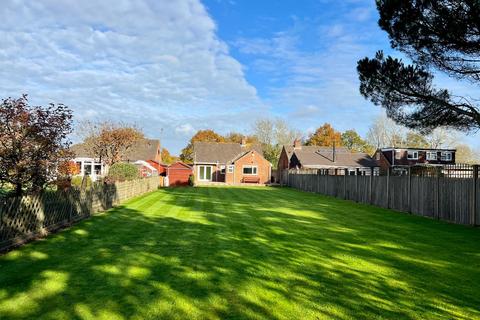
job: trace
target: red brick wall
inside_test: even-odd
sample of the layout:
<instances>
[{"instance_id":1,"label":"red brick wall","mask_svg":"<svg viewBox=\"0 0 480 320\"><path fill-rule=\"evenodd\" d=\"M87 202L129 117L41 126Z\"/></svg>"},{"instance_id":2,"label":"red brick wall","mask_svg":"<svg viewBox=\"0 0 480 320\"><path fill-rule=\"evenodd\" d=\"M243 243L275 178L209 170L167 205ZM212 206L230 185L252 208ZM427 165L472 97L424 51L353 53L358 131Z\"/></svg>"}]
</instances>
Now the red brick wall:
<instances>
[{"instance_id":1,"label":"red brick wall","mask_svg":"<svg viewBox=\"0 0 480 320\"><path fill-rule=\"evenodd\" d=\"M373 157L377 162L380 168L381 174L385 174L388 170L390 166L389 160L386 157L384 153L379 150L377 150Z\"/></svg>"},{"instance_id":2,"label":"red brick wall","mask_svg":"<svg viewBox=\"0 0 480 320\"><path fill-rule=\"evenodd\" d=\"M227 167L226 182L232 184L239 184L244 182L244 177L257 177L261 179L259 183L264 184L269 183L271 178L271 164L260 154L256 151L253 150L248 153L236 161L234 165L234 173L228 173L228 165ZM243 166L250 165L257 166L257 175L243 175Z\"/></svg>"}]
</instances>

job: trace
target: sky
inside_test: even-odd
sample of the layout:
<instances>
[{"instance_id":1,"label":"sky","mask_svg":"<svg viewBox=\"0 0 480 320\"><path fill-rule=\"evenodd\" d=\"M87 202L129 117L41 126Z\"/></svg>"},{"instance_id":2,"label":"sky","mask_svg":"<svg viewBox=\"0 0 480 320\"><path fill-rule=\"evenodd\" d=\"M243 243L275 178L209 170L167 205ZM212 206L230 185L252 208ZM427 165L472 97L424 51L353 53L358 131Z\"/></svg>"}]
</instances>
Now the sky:
<instances>
[{"instance_id":1,"label":"sky","mask_svg":"<svg viewBox=\"0 0 480 320\"><path fill-rule=\"evenodd\" d=\"M17 97L26 92L32 104L62 103L73 108L76 127L86 120L109 120L133 123L142 128L148 137L161 139L163 145L177 155L196 130L210 128L222 134L232 131L248 134L257 119L279 117L306 134L328 121L338 130L354 129L364 136L375 117L384 112L360 96L356 62L366 56L372 57L378 49L400 57L400 53L390 50L387 35L377 26L378 14L373 0L304 0L300 1L246 0L101 0L46 0L40 1L2 0L0 32L0 98ZM479 89L440 75L436 83L453 89L456 94L480 97ZM470 144L480 148L480 134L463 138Z\"/></svg>"}]
</instances>

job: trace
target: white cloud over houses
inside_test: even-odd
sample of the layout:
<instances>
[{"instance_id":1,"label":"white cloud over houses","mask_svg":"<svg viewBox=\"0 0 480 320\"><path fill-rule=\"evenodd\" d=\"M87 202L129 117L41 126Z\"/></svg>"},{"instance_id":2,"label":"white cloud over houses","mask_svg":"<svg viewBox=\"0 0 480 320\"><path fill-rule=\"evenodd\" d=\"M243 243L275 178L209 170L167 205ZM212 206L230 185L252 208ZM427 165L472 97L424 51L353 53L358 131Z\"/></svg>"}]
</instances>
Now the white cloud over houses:
<instances>
[{"instance_id":1,"label":"white cloud over houses","mask_svg":"<svg viewBox=\"0 0 480 320\"><path fill-rule=\"evenodd\" d=\"M126 1L115 0L63 1L25 1L3 0L0 9L1 20L0 29L0 97L17 96L23 93L28 93L33 103L44 104L51 102L64 103L73 108L77 120L107 118L135 122L141 125L149 136L158 137L163 127L163 137L168 146L178 150L184 142L185 137L177 137L193 128L186 120L206 127L220 119L242 113L251 108L257 108L261 105L255 89L245 79L241 64L230 56L227 45L217 37L215 24L199 0L148 0ZM233 123L224 123L225 131Z\"/></svg>"},{"instance_id":2,"label":"white cloud over houses","mask_svg":"<svg viewBox=\"0 0 480 320\"><path fill-rule=\"evenodd\" d=\"M188 123L184 124L183 124L176 128L175 127L175 132L178 134L186 135L187 136L191 136L195 131L194 127L190 124Z\"/></svg>"}]
</instances>

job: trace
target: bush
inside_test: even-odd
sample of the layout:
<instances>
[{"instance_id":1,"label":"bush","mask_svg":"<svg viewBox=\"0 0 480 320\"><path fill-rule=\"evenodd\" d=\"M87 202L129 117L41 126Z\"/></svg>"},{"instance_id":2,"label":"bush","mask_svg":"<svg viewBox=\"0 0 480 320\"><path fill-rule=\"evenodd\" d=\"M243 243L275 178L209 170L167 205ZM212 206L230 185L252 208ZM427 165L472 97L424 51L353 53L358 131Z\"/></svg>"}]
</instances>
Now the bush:
<instances>
[{"instance_id":1,"label":"bush","mask_svg":"<svg viewBox=\"0 0 480 320\"><path fill-rule=\"evenodd\" d=\"M122 181L131 180L135 179L139 177L139 172L138 168L134 165L129 163L114 163L110 168L108 174L107 180L110 181Z\"/></svg>"},{"instance_id":2,"label":"bush","mask_svg":"<svg viewBox=\"0 0 480 320\"><path fill-rule=\"evenodd\" d=\"M60 177L62 178L58 178L55 182L55 184L57 188L57 190L68 190L71 186L71 179L68 177Z\"/></svg>"},{"instance_id":3,"label":"bush","mask_svg":"<svg viewBox=\"0 0 480 320\"><path fill-rule=\"evenodd\" d=\"M71 186L79 188L81 188L83 179L85 177L81 176L73 176L71 180ZM86 182L86 189L90 189L92 186L92 181L90 177L91 176L85 176Z\"/></svg>"}]
</instances>

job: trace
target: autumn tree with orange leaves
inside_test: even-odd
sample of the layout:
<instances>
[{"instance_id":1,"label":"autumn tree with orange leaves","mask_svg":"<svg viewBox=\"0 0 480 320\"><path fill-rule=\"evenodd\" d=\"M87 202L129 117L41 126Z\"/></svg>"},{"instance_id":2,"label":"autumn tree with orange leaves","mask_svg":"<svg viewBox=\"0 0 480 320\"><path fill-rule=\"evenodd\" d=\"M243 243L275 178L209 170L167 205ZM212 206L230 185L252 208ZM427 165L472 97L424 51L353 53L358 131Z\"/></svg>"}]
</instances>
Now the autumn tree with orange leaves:
<instances>
[{"instance_id":1,"label":"autumn tree with orange leaves","mask_svg":"<svg viewBox=\"0 0 480 320\"><path fill-rule=\"evenodd\" d=\"M180 158L183 162L188 163L193 163L193 144L196 142L225 142L225 138L214 131L209 129L204 130L200 130L191 138L189 143L182 151Z\"/></svg>"},{"instance_id":2,"label":"autumn tree with orange leaves","mask_svg":"<svg viewBox=\"0 0 480 320\"><path fill-rule=\"evenodd\" d=\"M340 147L342 144L342 140L341 133L333 128L329 123L325 123L325 124L318 128L315 132L311 134L306 142L306 145L317 146L327 146L327 147L335 145Z\"/></svg>"},{"instance_id":3,"label":"autumn tree with orange leaves","mask_svg":"<svg viewBox=\"0 0 480 320\"><path fill-rule=\"evenodd\" d=\"M119 123L107 121L102 122L90 122L82 124L84 137L84 145L87 151L102 161L103 161L109 166L121 161L132 147L140 140L144 138L144 134L140 129L133 125L125 123Z\"/></svg>"}]
</instances>

